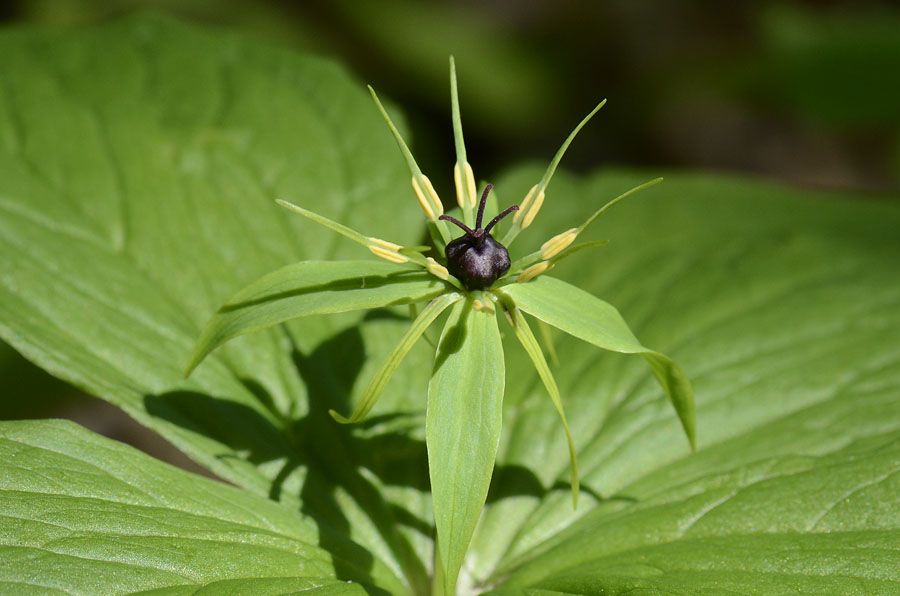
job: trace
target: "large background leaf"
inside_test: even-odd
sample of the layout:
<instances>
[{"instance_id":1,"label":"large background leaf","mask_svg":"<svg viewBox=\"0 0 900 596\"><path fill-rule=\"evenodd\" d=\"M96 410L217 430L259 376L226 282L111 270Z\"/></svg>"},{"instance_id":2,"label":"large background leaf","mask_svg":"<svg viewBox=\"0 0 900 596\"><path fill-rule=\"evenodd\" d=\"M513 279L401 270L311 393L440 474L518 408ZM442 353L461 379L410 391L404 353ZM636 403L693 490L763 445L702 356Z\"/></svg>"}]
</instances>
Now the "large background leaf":
<instances>
[{"instance_id":1,"label":"large background leaf","mask_svg":"<svg viewBox=\"0 0 900 596\"><path fill-rule=\"evenodd\" d=\"M0 533L0 560L4 563L0 589L6 593L107 594L167 589L169 594L195 593L203 587L252 589L252 593L284 593L288 590L309 590L324 594L364 594L368 591L337 579L368 577L359 548L344 540L342 546L329 552L316 545L321 539L314 523L262 497L172 468L125 445L94 435L72 423L56 421L0 422L0 506L5 530ZM374 574L377 580L392 582L391 573L380 565ZM331 536L337 547L342 537Z\"/></svg>"},{"instance_id":2,"label":"large background leaf","mask_svg":"<svg viewBox=\"0 0 900 596\"><path fill-rule=\"evenodd\" d=\"M394 143L364 89L329 62L259 45L221 32L206 33L162 18L145 17L83 32L10 31L0 41L0 333L13 347L50 372L119 406L222 477L262 495L314 512L319 523L356 537L393 564L394 570L425 583L423 563L414 555L410 540L428 541L428 498L395 509L381 483L420 494L428 487L423 439L397 429L422 427L422 420L393 419L377 433L338 427L327 414L329 407L344 412L379 364L368 354L382 354L406 330L406 320L389 311L296 322L287 328L241 337L215 354L186 381L182 373L202 325L229 296L261 275L302 258L372 257L365 250L275 205L275 197L284 197L373 235L418 244L418 210ZM417 348L406 360L418 383L403 375L393 378L385 408L407 399L422 408L431 356ZM356 463L338 468L335 461Z\"/></svg>"},{"instance_id":3,"label":"large background leaf","mask_svg":"<svg viewBox=\"0 0 900 596\"><path fill-rule=\"evenodd\" d=\"M331 422L328 408L345 412L408 324L392 311L309 320L237 339L218 351L185 382L180 374L203 322L229 295L258 276L301 258L365 258L358 248L276 208L272 199L281 196L374 235L413 245L422 228L402 162L362 88L328 63L151 17L77 34L9 31L0 40L0 334L20 352L54 374L118 405L224 478L310 515L326 551L338 548L323 536L347 534L367 548L360 566L374 569L378 558L412 591L426 592L433 544L421 413L434 349L419 344L392 380L370 423L350 429ZM817 195L746 180L671 175L666 182L617 207L591 230L613 243L560 264L553 272L616 305L643 343L676 359L692 380L696 391L698 453L690 456L674 414L644 363L556 335L561 365L554 368L578 448L584 487L577 512L570 509L566 441L556 415L522 349L507 340L507 387L499 469L460 584L569 592L771 593L774 585L819 594L873 594L897 592L898 501L900 281L897 277L899 210L866 198ZM543 211L514 247L514 258L582 220L605 201L648 177L605 172L579 182L559 172L552 182ZM542 173L541 167L492 180L506 201L521 197Z\"/></svg>"},{"instance_id":4,"label":"large background leaf","mask_svg":"<svg viewBox=\"0 0 900 596\"><path fill-rule=\"evenodd\" d=\"M565 484L568 464L564 436L548 400L534 391L536 373L509 375L500 470L471 554L478 581L512 587L538 586L549 593L770 594L788 589L817 594L890 594L900 589L896 548L900 541L900 520L888 513L900 506L897 489L900 469L900 343L895 332L900 324L900 281L894 271L900 259L900 209L868 199L818 195L745 180L670 175L664 183L621 206L599 223L594 236L612 238L610 245L561 264L553 274L572 280L617 306L643 342L676 358L693 382L697 400L698 454L690 455L675 418L642 362L594 350L559 333L557 377L579 450L585 506L573 513ZM562 177L544 209L534 242L565 228L603 201L638 181L636 177L604 174L579 182ZM503 189L524 191L540 171L518 172L498 182Z\"/></svg>"}]
</instances>

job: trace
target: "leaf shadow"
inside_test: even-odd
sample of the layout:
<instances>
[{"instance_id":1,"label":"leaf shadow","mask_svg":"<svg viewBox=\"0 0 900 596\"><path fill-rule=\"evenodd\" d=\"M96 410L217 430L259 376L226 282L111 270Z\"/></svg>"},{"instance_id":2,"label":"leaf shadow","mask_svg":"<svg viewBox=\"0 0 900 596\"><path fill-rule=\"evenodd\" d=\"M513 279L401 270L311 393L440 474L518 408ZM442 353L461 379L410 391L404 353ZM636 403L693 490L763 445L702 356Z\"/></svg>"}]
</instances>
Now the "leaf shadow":
<instances>
[{"instance_id":1,"label":"leaf shadow","mask_svg":"<svg viewBox=\"0 0 900 596\"><path fill-rule=\"evenodd\" d=\"M495 503L505 499L520 496L530 496L542 499L552 492L570 493L572 484L568 481L558 480L546 488L534 471L527 467L515 464L508 464L495 467L486 501L487 504ZM612 501L618 501L637 502L633 497L619 496L605 497L591 487L581 483L580 488L580 493L588 495L597 502Z\"/></svg>"},{"instance_id":2,"label":"leaf shadow","mask_svg":"<svg viewBox=\"0 0 900 596\"><path fill-rule=\"evenodd\" d=\"M467 299L462 303L461 311L456 323L445 331L442 336L438 346L433 367L433 373L439 370L450 356L461 349L468 333L467 323L469 312L472 308L472 301Z\"/></svg>"},{"instance_id":3,"label":"leaf shadow","mask_svg":"<svg viewBox=\"0 0 900 596\"><path fill-rule=\"evenodd\" d=\"M406 580L412 582L416 593L428 593L428 573L402 528L406 527L430 537L433 531L430 521L388 501L380 486L401 486L427 492L429 487L425 443L402 432L402 420L418 414L402 413L378 417L355 426L337 424L328 413L329 409L346 411L352 387L366 358L360 328L354 326L330 337L305 356L294 347L292 357L308 393L306 414L295 420L283 420L277 415L272 396L254 379L241 380L260 403L259 409L235 401L190 391L177 391L143 397L147 412L227 445L231 453L221 457L234 457L233 452L241 453L243 459L259 467L283 461L271 482L269 498L289 502L294 495L301 499L301 510L318 525L319 546L333 555L337 579L361 581L372 584L373 554L350 539L352 526L345 510L347 495L371 522L383 541L388 544L403 569ZM368 318L395 317L387 311L370 311ZM373 432L374 426L399 427L401 431Z\"/></svg>"},{"instance_id":4,"label":"leaf shadow","mask_svg":"<svg viewBox=\"0 0 900 596\"><path fill-rule=\"evenodd\" d=\"M273 473L268 496L274 501L291 502L296 496L302 504L300 510L318 526L319 546L331 554L338 579L362 581L371 594L382 593L371 587L375 559L371 552L353 540L352 509L361 510L383 542L391 549L414 593L425 594L430 590L429 573L404 529L432 538L435 530L429 515L420 517L408 509L387 499L382 487L408 487L426 494L430 489L425 441L412 437L407 429L422 424L422 412L401 412L371 417L356 425L340 425L331 418L328 410L349 411L351 392L366 359L365 347L359 327L348 328L334 334L305 355L294 345L290 356L308 393L305 414L293 420L280 415L273 398L262 384L251 377L240 380L257 401L254 405L196 392L176 391L144 397L147 412L227 445L228 451L222 458L239 458L262 469L278 469ZM486 502L490 503L525 494L539 498L570 485L561 481L546 488L530 468L516 465L497 465ZM435 369L460 347L467 334L467 311L472 305L464 303L459 322L446 331L437 349ZM405 318L382 308L366 313L366 320ZM605 499L592 493L597 502Z\"/></svg>"}]
</instances>

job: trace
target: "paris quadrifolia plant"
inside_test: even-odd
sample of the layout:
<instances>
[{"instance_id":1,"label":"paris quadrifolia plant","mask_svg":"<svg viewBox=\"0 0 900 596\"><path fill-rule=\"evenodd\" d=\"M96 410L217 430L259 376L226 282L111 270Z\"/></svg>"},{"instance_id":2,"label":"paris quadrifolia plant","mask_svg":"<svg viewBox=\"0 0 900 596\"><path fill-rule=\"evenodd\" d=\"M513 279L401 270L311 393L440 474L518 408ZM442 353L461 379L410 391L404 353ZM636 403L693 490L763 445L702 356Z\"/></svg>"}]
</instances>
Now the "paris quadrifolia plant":
<instances>
[{"instance_id":1,"label":"paris quadrifolia plant","mask_svg":"<svg viewBox=\"0 0 900 596\"><path fill-rule=\"evenodd\" d=\"M425 215L432 246L406 246L361 233L290 202L278 199L281 206L364 246L381 260L325 262L305 260L274 272L247 286L217 311L203 331L186 370L192 371L212 350L237 335L275 325L295 317L410 304L411 326L375 374L350 415L331 411L337 423L358 423L372 410L396 368L430 325L449 309L437 347L426 403L426 439L436 533L435 590L451 596L471 537L487 495L499 441L505 369L499 319L504 319L530 358L563 424L570 454L573 507L577 505L579 486L575 445L566 420L563 399L527 315L603 349L642 356L671 401L693 449L695 439L693 398L690 383L678 365L666 356L641 345L613 305L547 273L559 262L577 251L603 243L575 241L606 210L632 194L661 180L652 180L609 201L581 224L551 237L537 249L511 261L509 251L521 231L532 224L544 204L546 191L562 156L577 133L606 102L601 102L583 119L563 143L544 174L518 205L509 206L484 225L484 212L491 184L478 196L475 176L466 156L458 101L455 68L451 57L452 117L457 159L453 170L458 208L453 216L444 214L444 206L372 88L370 92L409 167L413 191ZM507 228L502 235L496 231L501 223Z\"/></svg>"}]
</instances>

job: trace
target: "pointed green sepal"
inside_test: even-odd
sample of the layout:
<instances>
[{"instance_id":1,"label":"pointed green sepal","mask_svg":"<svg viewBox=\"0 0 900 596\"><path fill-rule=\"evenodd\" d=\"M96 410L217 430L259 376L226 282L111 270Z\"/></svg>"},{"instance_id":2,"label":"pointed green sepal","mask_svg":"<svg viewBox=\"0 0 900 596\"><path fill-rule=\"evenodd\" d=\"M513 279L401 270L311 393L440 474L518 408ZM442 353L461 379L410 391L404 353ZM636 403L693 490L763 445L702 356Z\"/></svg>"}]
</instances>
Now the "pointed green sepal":
<instances>
[{"instance_id":1,"label":"pointed green sepal","mask_svg":"<svg viewBox=\"0 0 900 596\"><path fill-rule=\"evenodd\" d=\"M569 451L570 461L573 508L577 508L579 489L579 480L576 450L567 420L558 387L535 337L522 313L515 305L513 300L507 296L503 296L503 301L505 312L517 338L534 364L536 370L550 396L551 400L559 415L565 431Z\"/></svg>"},{"instance_id":2,"label":"pointed green sepal","mask_svg":"<svg viewBox=\"0 0 900 596\"><path fill-rule=\"evenodd\" d=\"M462 211L462 219L468 226L473 227L475 222L474 211L477 200L475 181L472 169L467 160L460 112L456 71L454 57L450 56L450 63L451 102L452 120L457 161L454 168L454 179L457 196L457 201Z\"/></svg>"},{"instance_id":3,"label":"pointed green sepal","mask_svg":"<svg viewBox=\"0 0 900 596\"><path fill-rule=\"evenodd\" d=\"M413 188L421 207L430 221L436 227L445 245L452 239L444 221L438 219L443 212L443 206L430 181L422 172L404 139L395 125L372 87L368 86L371 96L394 138L407 164L411 174Z\"/></svg>"},{"instance_id":4,"label":"pointed green sepal","mask_svg":"<svg viewBox=\"0 0 900 596\"><path fill-rule=\"evenodd\" d=\"M335 232L364 246L369 246L370 242L369 237L351 228L285 200L281 199L276 199L276 203L281 206Z\"/></svg>"},{"instance_id":5,"label":"pointed green sepal","mask_svg":"<svg viewBox=\"0 0 900 596\"><path fill-rule=\"evenodd\" d=\"M577 234L579 234L592 223L601 215L617 203L627 198L640 191L655 185L664 180L662 176L639 185L625 192L608 202L594 213L583 223L577 229Z\"/></svg>"},{"instance_id":6,"label":"pointed green sepal","mask_svg":"<svg viewBox=\"0 0 900 596\"><path fill-rule=\"evenodd\" d=\"M577 134L587 123L606 103L605 98L577 125L560 147L539 183L534 186L520 205L520 209L513 217L512 224L501 242L504 246L509 247L520 232L531 224L542 206L545 191L556 170L558 165L569 146Z\"/></svg>"},{"instance_id":7,"label":"pointed green sepal","mask_svg":"<svg viewBox=\"0 0 900 596\"><path fill-rule=\"evenodd\" d=\"M281 199L276 199L276 203L285 208L306 218L366 247L375 255L394 263L401 264L409 261L424 267L427 262L420 249L429 250L431 247L404 247L376 238L367 236L342 224L292 203Z\"/></svg>"},{"instance_id":8,"label":"pointed green sepal","mask_svg":"<svg viewBox=\"0 0 900 596\"><path fill-rule=\"evenodd\" d=\"M344 424L359 422L370 412L381 395L387 383L402 361L416 342L433 322L447 307L461 299L462 295L455 293L446 293L434 299L418 315L411 326L367 387L350 417L345 417L334 410L329 410L330 415L337 421Z\"/></svg>"},{"instance_id":9,"label":"pointed green sepal","mask_svg":"<svg viewBox=\"0 0 900 596\"><path fill-rule=\"evenodd\" d=\"M543 251L539 250L514 261L511 265L509 270L501 279L501 286L504 280L517 277L523 270L536 263L542 260L542 255ZM549 262L554 264L582 250L605 245L609 243L607 239L580 243L570 246L558 254L549 259Z\"/></svg>"},{"instance_id":10,"label":"pointed green sepal","mask_svg":"<svg viewBox=\"0 0 900 596\"><path fill-rule=\"evenodd\" d=\"M559 366L560 362L555 346L552 335L552 327L543 321L538 319L537 322L541 340L548 357L553 366Z\"/></svg>"}]
</instances>

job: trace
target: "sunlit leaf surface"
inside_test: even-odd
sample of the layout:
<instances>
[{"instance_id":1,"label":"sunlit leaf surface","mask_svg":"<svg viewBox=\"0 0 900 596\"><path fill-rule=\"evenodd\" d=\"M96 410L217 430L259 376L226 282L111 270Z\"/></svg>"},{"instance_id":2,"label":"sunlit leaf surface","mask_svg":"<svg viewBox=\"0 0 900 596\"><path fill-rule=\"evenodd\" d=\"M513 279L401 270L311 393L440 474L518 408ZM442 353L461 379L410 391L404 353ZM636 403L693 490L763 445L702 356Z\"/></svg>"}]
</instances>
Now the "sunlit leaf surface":
<instances>
[{"instance_id":1,"label":"sunlit leaf surface","mask_svg":"<svg viewBox=\"0 0 900 596\"><path fill-rule=\"evenodd\" d=\"M272 498L286 528L314 527L320 538L311 548L337 559L350 538L359 568L345 573L394 593L426 594L430 589L434 531L424 437L426 393L436 349L421 340L397 369L368 421L355 427L335 424L327 410L348 411L410 324L406 307L301 319L237 338L210 355L187 381L182 372L203 324L229 297L255 279L299 260L367 259L364 249L274 205L280 197L358 229L410 245L421 243L424 230L403 163L363 87L329 62L146 16L82 32L11 31L0 38L0 336L28 358L59 377L117 405L261 503ZM896 594L900 589L896 547L900 540L900 399L900 276L900 209L869 198L810 193L749 180L667 173L665 181L599 218L583 240L611 239L609 246L576 253L551 274L615 306L644 345L675 358L695 387L698 449L692 456L675 413L646 363L553 332L559 365L552 366L578 451L583 486L577 511L572 509L566 435L529 359L510 333L504 338L506 381L498 466L458 584L461 592L613 594ZM539 218L515 240L513 259L530 254L549 237L580 223L608 199L661 172L601 172L578 180L558 171ZM6 515L1 534L50 544L61 530L80 522L86 536L103 529L105 480L52 525L43 520L24 534L15 516ZM241 560L241 579L226 579L214 569L229 557L214 556L191 567L202 577L230 582L232 592L266 593L248 586L277 560ZM130 484L149 484L177 510L184 477L143 463L130 468ZM59 426L27 426L35 444L52 451L40 473L58 474L69 443ZM505 199L518 200L544 173L540 166L491 180ZM8 461L2 481L15 492L38 477ZM150 547L123 524L114 556ZM41 586L61 585L72 569L43 565ZM221 486L202 503L215 527L231 519L216 506ZM0 566L0 581L17 583L24 558ZM179 553L154 551L155 560L177 567ZM127 590L136 580L131 572L112 578ZM130 495L128 484L112 483L115 499Z\"/></svg>"},{"instance_id":2,"label":"sunlit leaf surface","mask_svg":"<svg viewBox=\"0 0 900 596\"><path fill-rule=\"evenodd\" d=\"M0 422L0 510L4 530L0 535L0 559L3 569L0 587L4 593L105 594L154 590L161 594L233 593L250 589L255 594L275 594L305 590L324 595L365 594L367 589L338 579L370 575L364 550L336 534L318 531L314 522L265 498L173 468L124 445L93 434L72 423L56 421ZM372 571L375 578L390 581L392 576L380 563Z\"/></svg>"},{"instance_id":3,"label":"sunlit leaf surface","mask_svg":"<svg viewBox=\"0 0 900 596\"><path fill-rule=\"evenodd\" d=\"M459 302L454 308L442 333L428 390L428 404L426 421L429 469L433 494L435 523L444 575L445 593L450 594L488 491L501 430L501 417L504 380L504 358L496 317L473 309L470 302Z\"/></svg>"}]
</instances>

